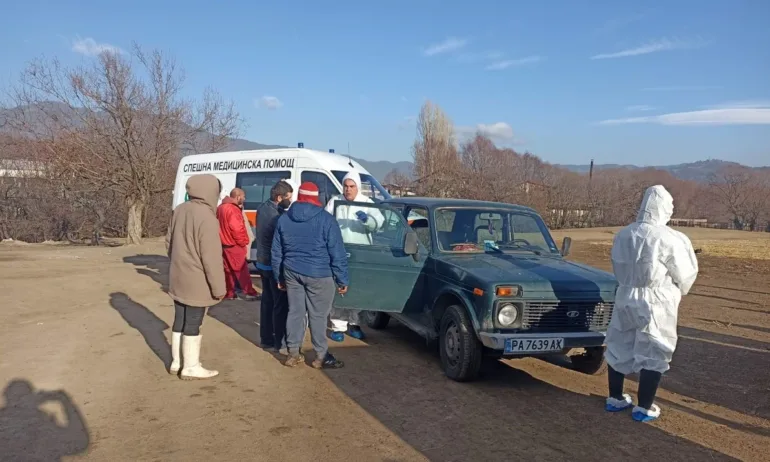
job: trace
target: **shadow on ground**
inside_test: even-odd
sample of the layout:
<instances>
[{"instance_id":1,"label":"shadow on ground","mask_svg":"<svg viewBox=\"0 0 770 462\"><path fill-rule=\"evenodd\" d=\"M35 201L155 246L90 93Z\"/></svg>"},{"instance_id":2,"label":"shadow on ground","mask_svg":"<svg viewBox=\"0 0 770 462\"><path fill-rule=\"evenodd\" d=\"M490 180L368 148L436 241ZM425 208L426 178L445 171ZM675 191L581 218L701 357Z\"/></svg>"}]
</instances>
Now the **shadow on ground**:
<instances>
[{"instance_id":1,"label":"shadow on ground","mask_svg":"<svg viewBox=\"0 0 770 462\"><path fill-rule=\"evenodd\" d=\"M133 264L136 268L137 273L141 274L150 278L154 281L159 284L164 292L168 292L168 280L169 260L166 256L156 255L141 255L129 256L123 258L124 263Z\"/></svg>"},{"instance_id":2,"label":"shadow on ground","mask_svg":"<svg viewBox=\"0 0 770 462\"><path fill-rule=\"evenodd\" d=\"M110 294L110 306L117 311L129 326L137 330L143 337L147 345L151 350L163 363L167 369L170 365L172 360L171 355L171 348L164 333L170 326L165 322L159 318L149 309L141 304L134 301L127 294L120 292Z\"/></svg>"},{"instance_id":3,"label":"shadow on ground","mask_svg":"<svg viewBox=\"0 0 770 462\"><path fill-rule=\"evenodd\" d=\"M83 415L68 393L62 390L50 391L36 390L29 381L21 379L13 379L4 390L5 405L0 409L0 459L11 461L60 461L67 456L73 456L84 453L90 445L90 435ZM40 408L51 403L58 405L64 417L64 422L60 423L53 415Z\"/></svg>"},{"instance_id":4,"label":"shadow on ground","mask_svg":"<svg viewBox=\"0 0 770 462\"><path fill-rule=\"evenodd\" d=\"M451 461L504 459L511 460L628 460L639 458L674 460L735 460L724 455L659 430L653 426L633 422L628 413L608 414L603 410L603 397L583 395L559 388L499 361L486 363L483 377L477 382L463 384L450 381L441 372L438 354L426 347L423 340L393 321L387 331L368 331L367 347L338 349L337 354L347 364L344 369L328 372L328 377L362 407L431 460Z\"/></svg>"},{"instance_id":5,"label":"shadow on ground","mask_svg":"<svg viewBox=\"0 0 770 462\"><path fill-rule=\"evenodd\" d=\"M661 386L667 390L705 402L724 407L745 414L770 420L770 395L767 388L770 383L770 343L679 326L679 339L670 370L666 373Z\"/></svg>"},{"instance_id":6,"label":"shadow on ground","mask_svg":"<svg viewBox=\"0 0 770 462\"><path fill-rule=\"evenodd\" d=\"M251 302L235 300L233 301L223 301L206 311L208 315L229 327L242 337L256 346L260 346L259 323L259 300ZM160 329L160 325L156 321L163 322L146 308L133 302L124 294L112 294L119 296L119 303L123 306L124 310L119 310L128 323L142 332L148 345L161 358L166 358L158 352L167 350L170 358L170 348L162 332L169 327L164 323L164 329ZM163 291L168 292L168 280L169 258L159 255L137 255L123 258L124 262L135 266L138 273L148 277L160 285ZM259 277L254 277L253 281L256 287L261 286ZM126 316L130 316L134 324ZM161 343L161 337L166 346ZM134 326L141 325L142 329ZM131 304L138 305L131 308Z\"/></svg>"}]
</instances>

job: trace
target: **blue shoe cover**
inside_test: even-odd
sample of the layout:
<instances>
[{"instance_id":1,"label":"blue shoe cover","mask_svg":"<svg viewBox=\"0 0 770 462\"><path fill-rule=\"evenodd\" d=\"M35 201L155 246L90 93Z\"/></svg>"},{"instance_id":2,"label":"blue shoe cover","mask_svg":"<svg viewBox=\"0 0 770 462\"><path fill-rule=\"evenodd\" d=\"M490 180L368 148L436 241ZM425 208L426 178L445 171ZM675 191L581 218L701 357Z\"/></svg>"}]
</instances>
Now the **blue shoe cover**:
<instances>
[{"instance_id":1,"label":"blue shoe cover","mask_svg":"<svg viewBox=\"0 0 770 462\"><path fill-rule=\"evenodd\" d=\"M332 341L339 342L343 342L344 340L344 333L342 332L331 331L328 335L328 336Z\"/></svg>"},{"instance_id":2,"label":"blue shoe cover","mask_svg":"<svg viewBox=\"0 0 770 462\"><path fill-rule=\"evenodd\" d=\"M350 325L346 333L350 336L354 338L360 340L364 340L365 336L363 332L359 326Z\"/></svg>"},{"instance_id":3,"label":"blue shoe cover","mask_svg":"<svg viewBox=\"0 0 770 462\"><path fill-rule=\"evenodd\" d=\"M631 396L627 394L623 395L624 400L620 400L610 397L607 398L605 406L605 410L608 412L620 412L630 408L634 405L633 404Z\"/></svg>"},{"instance_id":4,"label":"blue shoe cover","mask_svg":"<svg viewBox=\"0 0 770 462\"><path fill-rule=\"evenodd\" d=\"M632 417L635 421L640 422L650 422L655 420L659 418L661 413L660 409L657 405L653 404L651 409L648 410L637 406L633 409L632 413Z\"/></svg>"}]
</instances>

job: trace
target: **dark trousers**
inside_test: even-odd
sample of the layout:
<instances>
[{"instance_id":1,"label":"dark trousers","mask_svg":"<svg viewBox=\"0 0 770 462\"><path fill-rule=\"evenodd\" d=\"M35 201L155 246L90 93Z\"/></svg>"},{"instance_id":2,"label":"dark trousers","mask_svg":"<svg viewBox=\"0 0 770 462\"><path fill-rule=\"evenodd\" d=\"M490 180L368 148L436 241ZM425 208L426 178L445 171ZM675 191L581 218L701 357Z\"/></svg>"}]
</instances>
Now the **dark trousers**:
<instances>
[{"instance_id":1,"label":"dark trousers","mask_svg":"<svg viewBox=\"0 0 770 462\"><path fill-rule=\"evenodd\" d=\"M304 338L306 326L305 322L307 318L313 345L317 358L321 359L325 358L328 351L328 345L326 337L326 329L336 290L336 285L332 277L322 278L311 278L285 268L284 273L289 304L289 316L287 324L287 339L289 354L294 355L299 354Z\"/></svg>"},{"instance_id":2,"label":"dark trousers","mask_svg":"<svg viewBox=\"0 0 770 462\"><path fill-rule=\"evenodd\" d=\"M288 300L286 292L278 289L277 284L273 272L259 269L259 274L262 280L262 293L260 309L260 332L261 344L266 347L270 347L281 348L286 346L286 327L288 312Z\"/></svg>"},{"instance_id":3,"label":"dark trousers","mask_svg":"<svg viewBox=\"0 0 770 462\"><path fill-rule=\"evenodd\" d=\"M198 336L200 333L200 328L203 322L206 308L204 307L191 307L175 301L174 303L175 311L175 315L172 330L173 332L182 333L186 336Z\"/></svg>"}]
</instances>

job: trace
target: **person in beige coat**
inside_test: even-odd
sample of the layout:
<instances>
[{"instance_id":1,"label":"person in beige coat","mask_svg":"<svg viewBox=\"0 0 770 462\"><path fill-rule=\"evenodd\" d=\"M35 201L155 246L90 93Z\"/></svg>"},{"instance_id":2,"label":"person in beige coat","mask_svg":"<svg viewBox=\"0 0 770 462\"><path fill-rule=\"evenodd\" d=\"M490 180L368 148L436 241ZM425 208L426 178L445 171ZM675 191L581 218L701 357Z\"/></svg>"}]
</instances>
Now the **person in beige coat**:
<instances>
[{"instance_id":1,"label":"person in beige coat","mask_svg":"<svg viewBox=\"0 0 770 462\"><path fill-rule=\"evenodd\" d=\"M211 378L218 375L218 371L204 369L200 362L201 337L200 330L206 309L216 304L224 298L226 293L225 277L216 208L222 185L214 175L204 174L191 177L185 186L190 200L180 205L174 210L166 239L166 247L170 261L168 293L174 301L175 315L172 331L172 361L168 373L179 374L183 380Z\"/></svg>"}]
</instances>

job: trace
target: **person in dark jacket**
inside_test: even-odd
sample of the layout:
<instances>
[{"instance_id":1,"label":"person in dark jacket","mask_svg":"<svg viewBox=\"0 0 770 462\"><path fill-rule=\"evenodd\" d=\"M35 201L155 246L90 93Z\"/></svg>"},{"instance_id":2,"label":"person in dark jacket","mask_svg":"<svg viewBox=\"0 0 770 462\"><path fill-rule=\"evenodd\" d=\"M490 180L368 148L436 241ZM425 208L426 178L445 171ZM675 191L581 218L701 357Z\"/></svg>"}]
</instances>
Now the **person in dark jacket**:
<instances>
[{"instance_id":1,"label":"person in dark jacket","mask_svg":"<svg viewBox=\"0 0 770 462\"><path fill-rule=\"evenodd\" d=\"M262 348L280 350L286 347L286 320L288 313L288 301L285 292L278 289L276 280L273 275L271 257L271 251L274 234L277 222L280 216L290 206L293 190L292 186L285 181L281 180L274 185L270 192L270 198L258 207L257 214L256 240L257 244L257 261L256 266L262 281L263 288L260 311L260 336Z\"/></svg>"},{"instance_id":2,"label":"person in dark jacket","mask_svg":"<svg viewBox=\"0 0 770 462\"><path fill-rule=\"evenodd\" d=\"M340 368L344 364L329 353L326 335L327 320L331 312L335 291L342 295L347 292L348 280L347 259L339 225L332 215L323 209L323 205L319 201L318 187L314 183L306 182L299 186L298 199L285 214L278 219L272 245L272 267L279 289L287 291L289 310L287 325L287 337L288 357L284 365L292 367L304 362L301 350L305 332L305 317L306 313L316 357L312 364L316 368Z\"/></svg>"}]
</instances>

